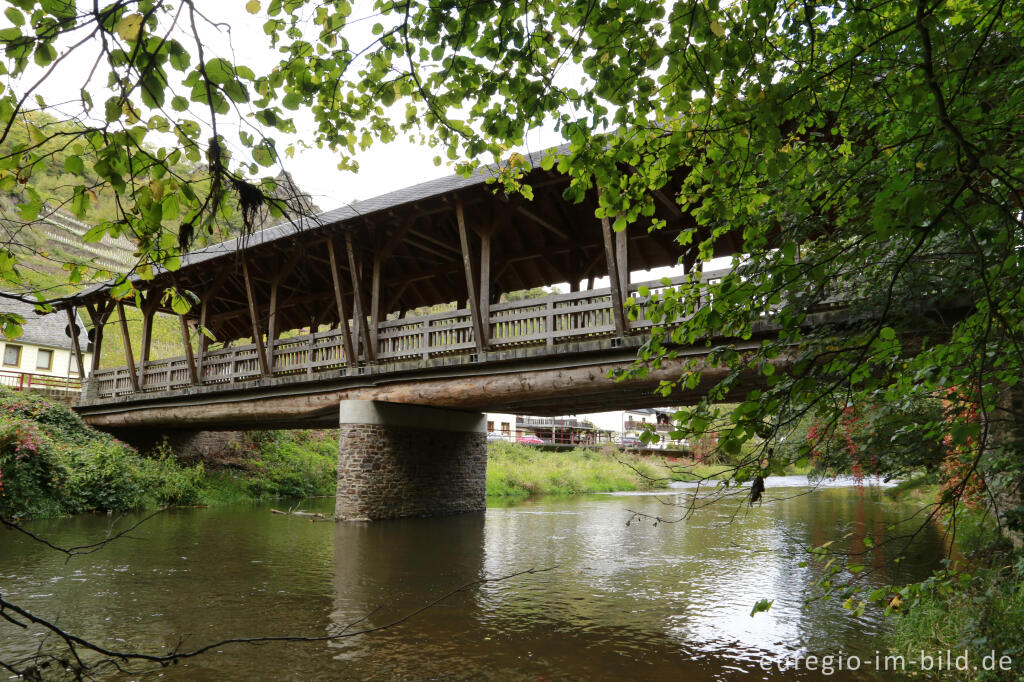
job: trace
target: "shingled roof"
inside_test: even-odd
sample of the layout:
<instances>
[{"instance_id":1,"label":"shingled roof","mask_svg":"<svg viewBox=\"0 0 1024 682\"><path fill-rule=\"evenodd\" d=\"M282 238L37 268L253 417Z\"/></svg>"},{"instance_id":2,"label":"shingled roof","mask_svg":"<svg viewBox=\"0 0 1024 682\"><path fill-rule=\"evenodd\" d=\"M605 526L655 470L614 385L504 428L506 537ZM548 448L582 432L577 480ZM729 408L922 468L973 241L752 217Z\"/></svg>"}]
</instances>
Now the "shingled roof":
<instances>
[{"instance_id":1,"label":"shingled roof","mask_svg":"<svg viewBox=\"0 0 1024 682\"><path fill-rule=\"evenodd\" d=\"M499 169L491 164L478 169L469 177L456 174L441 177L363 200L359 200L338 208L310 216L299 216L259 231L207 246L189 253L181 258L180 270L247 249L262 246L329 225L343 225L348 221L459 190L485 185L488 179L496 175ZM97 292L109 289L113 286L114 280L85 288L70 299L87 299ZM545 152L535 152L525 157L530 165L537 166ZM157 275L166 272L166 268L156 267L153 272ZM129 278L132 282L140 282L141 278L136 275ZM569 149L566 145L555 150L563 153Z\"/></svg>"},{"instance_id":2,"label":"shingled roof","mask_svg":"<svg viewBox=\"0 0 1024 682\"><path fill-rule=\"evenodd\" d=\"M9 341L13 343L23 343L59 349L70 349L72 345L71 339L67 332L68 323L65 313L40 314L35 311L35 306L20 301L4 299L0 301L0 312L18 314L25 318L22 335ZM87 348L89 341L86 331L81 319L76 311L76 321L79 331L79 344L83 351Z\"/></svg>"}]
</instances>

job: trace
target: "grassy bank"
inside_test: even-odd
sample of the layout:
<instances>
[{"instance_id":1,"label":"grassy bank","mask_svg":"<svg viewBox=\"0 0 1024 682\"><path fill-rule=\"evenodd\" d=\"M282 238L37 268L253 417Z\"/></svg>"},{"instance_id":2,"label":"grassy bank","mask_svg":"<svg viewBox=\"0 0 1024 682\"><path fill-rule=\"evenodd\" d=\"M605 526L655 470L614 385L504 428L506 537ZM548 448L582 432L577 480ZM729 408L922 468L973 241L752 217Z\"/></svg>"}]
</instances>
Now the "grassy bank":
<instances>
[{"instance_id":1,"label":"grassy bank","mask_svg":"<svg viewBox=\"0 0 1024 682\"><path fill-rule=\"evenodd\" d=\"M894 653L904 655L908 661L922 652L952 651L954 657L967 653L972 670L945 671L943 679L958 680L1021 680L1021 666L1024 656L1024 556L1001 537L990 516L981 511L961 507L957 513L957 548L965 558L941 571L905 595L902 611L896 618L890 637L890 645ZM1008 656L1012 663L1012 670L984 670L985 656L993 657L997 663L1002 656Z\"/></svg>"},{"instance_id":2,"label":"grassy bank","mask_svg":"<svg viewBox=\"0 0 1024 682\"><path fill-rule=\"evenodd\" d=\"M567 495L571 494L647 490L666 488L672 479L681 480L715 476L727 467L696 465L685 468L685 473L674 473L664 466L660 460L621 453L613 449L601 452L579 448L571 450L545 451L523 445L498 441L488 445L487 495L495 497L523 497L540 494Z\"/></svg>"}]
</instances>

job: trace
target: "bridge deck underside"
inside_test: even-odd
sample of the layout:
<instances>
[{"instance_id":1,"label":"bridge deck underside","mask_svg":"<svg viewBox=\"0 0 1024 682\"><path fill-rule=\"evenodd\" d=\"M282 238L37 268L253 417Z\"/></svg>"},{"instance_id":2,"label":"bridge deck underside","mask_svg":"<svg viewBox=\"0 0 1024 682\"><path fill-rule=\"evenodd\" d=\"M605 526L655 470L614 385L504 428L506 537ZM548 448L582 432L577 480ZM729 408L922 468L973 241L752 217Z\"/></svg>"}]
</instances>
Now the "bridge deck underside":
<instances>
[{"instance_id":1,"label":"bridge deck underside","mask_svg":"<svg viewBox=\"0 0 1024 682\"><path fill-rule=\"evenodd\" d=\"M632 365L641 338L599 340L577 345L574 352L564 351L557 356L521 353L516 357L494 353L469 363L403 371L374 373L312 381L296 380L267 383L258 379L236 385L233 390L155 392L133 402L84 405L77 408L88 423L110 429L169 427L216 429L324 428L336 426L338 404L345 399L373 400L481 411L497 411L541 415L556 415L620 409L624 406L645 407L696 402L725 372L719 368L704 367L700 384L693 389L673 391L670 400L656 391L661 381L677 380L688 357L704 358L707 348L680 349L678 357L649 372L643 379L610 380L607 373ZM739 346L755 347L756 340ZM758 384L751 376L749 389Z\"/></svg>"}]
</instances>

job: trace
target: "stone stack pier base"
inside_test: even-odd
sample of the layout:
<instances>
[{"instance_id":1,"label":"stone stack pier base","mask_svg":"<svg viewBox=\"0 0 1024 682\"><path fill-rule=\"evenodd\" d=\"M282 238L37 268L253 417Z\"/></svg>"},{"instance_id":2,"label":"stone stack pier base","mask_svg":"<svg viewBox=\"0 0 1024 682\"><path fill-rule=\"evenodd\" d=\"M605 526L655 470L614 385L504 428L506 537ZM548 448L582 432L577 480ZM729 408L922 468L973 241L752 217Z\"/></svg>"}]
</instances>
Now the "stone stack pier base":
<instances>
[{"instance_id":1,"label":"stone stack pier base","mask_svg":"<svg viewBox=\"0 0 1024 682\"><path fill-rule=\"evenodd\" d=\"M340 403L339 453L336 516L339 520L375 520L408 517L425 517L484 510L485 505L486 443L486 416L480 413L374 401L346 400Z\"/></svg>"}]
</instances>

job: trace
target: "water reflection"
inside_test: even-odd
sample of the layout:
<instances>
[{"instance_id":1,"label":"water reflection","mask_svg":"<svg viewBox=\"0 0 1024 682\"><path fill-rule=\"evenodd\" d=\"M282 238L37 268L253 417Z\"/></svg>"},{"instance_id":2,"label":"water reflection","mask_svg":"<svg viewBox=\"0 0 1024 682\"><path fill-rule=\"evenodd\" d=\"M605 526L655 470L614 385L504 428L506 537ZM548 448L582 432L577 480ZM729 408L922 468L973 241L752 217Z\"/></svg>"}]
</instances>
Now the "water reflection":
<instances>
[{"instance_id":1,"label":"water reflection","mask_svg":"<svg viewBox=\"0 0 1024 682\"><path fill-rule=\"evenodd\" d=\"M924 576L943 554L936 529L928 528L905 554L900 577L890 573L898 548L884 543L891 525L911 512L872 488L834 487L803 496L804 488L775 485L766 504L749 509L740 499L703 509L682 523L627 523L632 511L666 515L665 496L605 496L530 501L463 516L363 524L335 524L272 516L264 506L178 511L152 520L130 540L64 565L62 557L12 533L0 534L0 588L7 597L111 647L162 651L185 639L187 649L217 637L292 634L316 636L387 624L470 582L532 568L554 568L546 572L478 585L460 592L393 629L335 642L230 648L161 672L174 679L658 679L730 680L741 670L756 680L772 675L756 668L763 655L784 656L805 652L874 654L884 625L876 611L857 618L828 601L802 608L821 567L799 565L808 546L847 536L836 545L863 553L864 580L871 584ZM34 530L68 545L92 540L107 527L105 517L32 524ZM0 622L0 661L33 651L39 636ZM750 618L751 604L762 598L775 600L770 611Z\"/></svg>"}]
</instances>

